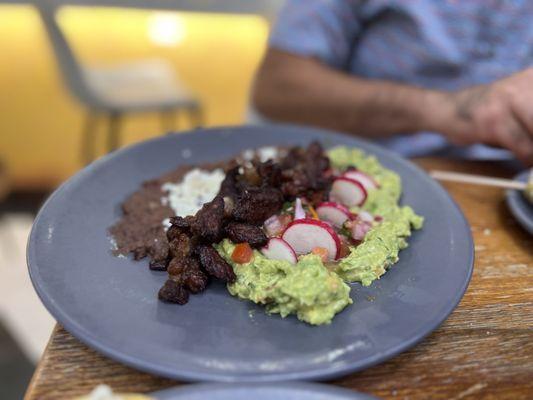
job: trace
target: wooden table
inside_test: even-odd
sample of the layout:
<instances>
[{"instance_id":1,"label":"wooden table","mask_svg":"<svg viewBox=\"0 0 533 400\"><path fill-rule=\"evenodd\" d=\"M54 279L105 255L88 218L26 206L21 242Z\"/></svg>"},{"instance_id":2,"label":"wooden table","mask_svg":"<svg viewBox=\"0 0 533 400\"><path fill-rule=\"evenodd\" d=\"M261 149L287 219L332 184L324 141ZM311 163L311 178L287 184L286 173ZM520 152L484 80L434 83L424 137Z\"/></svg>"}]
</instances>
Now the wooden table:
<instances>
[{"instance_id":1,"label":"wooden table","mask_svg":"<svg viewBox=\"0 0 533 400\"><path fill-rule=\"evenodd\" d=\"M398 399L533 399L533 238L520 228L506 209L503 191L492 188L454 184L445 184L451 195L458 202L470 223L475 242L476 258L473 278L463 300L446 322L416 347L380 365L332 382L333 384L364 391L383 398ZM147 392L176 385L177 382L133 370L95 353L57 325L28 390L26 399L64 399L86 393L99 383L105 383L118 391ZM432 168L509 177L513 174L497 163L457 162L440 159L421 159L416 162L427 170Z\"/></svg>"}]
</instances>

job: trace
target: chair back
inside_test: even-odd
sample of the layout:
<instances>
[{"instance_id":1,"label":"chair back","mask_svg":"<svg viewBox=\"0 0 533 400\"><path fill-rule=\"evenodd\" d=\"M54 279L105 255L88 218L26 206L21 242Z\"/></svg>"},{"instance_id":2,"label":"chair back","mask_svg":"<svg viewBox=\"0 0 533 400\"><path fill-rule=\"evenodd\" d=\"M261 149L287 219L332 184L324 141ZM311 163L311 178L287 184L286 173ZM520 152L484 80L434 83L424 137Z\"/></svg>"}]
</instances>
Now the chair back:
<instances>
[{"instance_id":1,"label":"chair back","mask_svg":"<svg viewBox=\"0 0 533 400\"><path fill-rule=\"evenodd\" d=\"M83 103L92 108L98 108L99 102L91 92L86 83L83 72L83 68L78 62L69 44L56 19L56 13L62 3L55 0L41 0L34 3L40 15L51 44L58 63L59 68L70 92Z\"/></svg>"}]
</instances>

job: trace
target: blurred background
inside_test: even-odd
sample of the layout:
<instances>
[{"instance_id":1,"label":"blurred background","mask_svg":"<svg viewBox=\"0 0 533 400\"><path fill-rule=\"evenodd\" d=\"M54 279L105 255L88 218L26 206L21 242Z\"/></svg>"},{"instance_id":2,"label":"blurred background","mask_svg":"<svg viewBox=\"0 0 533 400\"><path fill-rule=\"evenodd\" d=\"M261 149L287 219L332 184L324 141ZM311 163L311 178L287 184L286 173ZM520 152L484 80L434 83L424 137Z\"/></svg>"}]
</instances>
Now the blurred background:
<instances>
[{"instance_id":1,"label":"blurred background","mask_svg":"<svg viewBox=\"0 0 533 400\"><path fill-rule=\"evenodd\" d=\"M92 160L113 149L171 131L183 131L199 126L238 124L245 120L251 80L264 52L270 25L283 0L234 0L70 1L43 0L34 2L0 1L0 205L0 399L21 398L54 324L34 293L26 271L25 246L31 223L41 203L54 188Z\"/></svg>"}]
</instances>

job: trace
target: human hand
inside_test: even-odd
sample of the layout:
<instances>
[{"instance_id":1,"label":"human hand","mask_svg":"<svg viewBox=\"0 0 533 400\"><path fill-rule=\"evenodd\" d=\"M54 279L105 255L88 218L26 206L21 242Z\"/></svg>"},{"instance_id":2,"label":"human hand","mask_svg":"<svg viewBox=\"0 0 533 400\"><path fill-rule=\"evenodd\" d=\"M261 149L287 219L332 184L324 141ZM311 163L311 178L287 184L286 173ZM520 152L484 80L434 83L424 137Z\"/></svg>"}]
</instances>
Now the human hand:
<instances>
[{"instance_id":1,"label":"human hand","mask_svg":"<svg viewBox=\"0 0 533 400\"><path fill-rule=\"evenodd\" d=\"M448 98L452 105L452 117L448 122L444 121L442 130L453 143L465 145L475 143L481 143L498 146L509 149L523 162L527 165L533 165L533 67L491 84L477 86L452 93Z\"/></svg>"}]
</instances>

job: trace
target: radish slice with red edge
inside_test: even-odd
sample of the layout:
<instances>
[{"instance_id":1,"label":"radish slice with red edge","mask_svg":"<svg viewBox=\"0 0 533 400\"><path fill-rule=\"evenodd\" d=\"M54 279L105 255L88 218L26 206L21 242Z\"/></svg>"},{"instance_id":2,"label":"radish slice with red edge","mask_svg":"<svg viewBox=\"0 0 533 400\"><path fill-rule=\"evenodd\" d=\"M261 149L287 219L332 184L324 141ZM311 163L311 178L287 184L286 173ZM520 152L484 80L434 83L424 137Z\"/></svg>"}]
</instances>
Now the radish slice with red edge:
<instances>
[{"instance_id":1,"label":"radish slice with red edge","mask_svg":"<svg viewBox=\"0 0 533 400\"><path fill-rule=\"evenodd\" d=\"M348 207L363 205L367 197L367 192L362 183L353 179L345 177L338 177L333 182L330 193L330 200L334 202L338 202Z\"/></svg>"},{"instance_id":2,"label":"radish slice with red edge","mask_svg":"<svg viewBox=\"0 0 533 400\"><path fill-rule=\"evenodd\" d=\"M370 223L374 221L374 217L369 213L366 211L363 210L358 213L357 218L358 218L363 221L368 222Z\"/></svg>"},{"instance_id":3,"label":"radish slice with red edge","mask_svg":"<svg viewBox=\"0 0 533 400\"><path fill-rule=\"evenodd\" d=\"M351 236L354 240L358 241L362 241L366 235L372 228L372 224L368 222L360 220L359 221L355 221L351 228Z\"/></svg>"},{"instance_id":4,"label":"radish slice with red edge","mask_svg":"<svg viewBox=\"0 0 533 400\"><path fill-rule=\"evenodd\" d=\"M339 228L342 227L345 221L351 218L352 214L348 211L350 210L341 204L334 202L323 202L316 207L316 211L319 219L330 222L335 226Z\"/></svg>"},{"instance_id":5,"label":"radish slice with red edge","mask_svg":"<svg viewBox=\"0 0 533 400\"><path fill-rule=\"evenodd\" d=\"M292 221L291 215L287 214L283 214L279 215L275 215L267 219L263 224L263 228L266 234L269 238L271 237L280 236L283 232L288 224Z\"/></svg>"},{"instance_id":6,"label":"radish slice with red edge","mask_svg":"<svg viewBox=\"0 0 533 400\"><path fill-rule=\"evenodd\" d=\"M340 253L341 243L340 239L332 226L324 221L307 218L306 219L293 221L287 228L281 237L293 248L297 255L310 253L315 247L321 247L328 250L328 260L332 261L338 258Z\"/></svg>"},{"instance_id":7,"label":"radish slice with red edge","mask_svg":"<svg viewBox=\"0 0 533 400\"><path fill-rule=\"evenodd\" d=\"M287 261L292 264L297 264L297 257L295 252L291 246L284 240L280 238L270 238L266 246L261 249L262 254L266 256L268 259L277 260L283 260Z\"/></svg>"},{"instance_id":8,"label":"radish slice with red edge","mask_svg":"<svg viewBox=\"0 0 533 400\"><path fill-rule=\"evenodd\" d=\"M366 190L373 189L377 189L380 185L369 175L357 170L350 170L346 172L341 176L346 177L355 180L359 182L363 185Z\"/></svg>"},{"instance_id":9,"label":"radish slice with red edge","mask_svg":"<svg viewBox=\"0 0 533 400\"><path fill-rule=\"evenodd\" d=\"M265 232L268 237L272 237L276 236L281 233L284 229L284 228L278 215L273 215L264 222L263 227L263 228Z\"/></svg>"}]
</instances>

